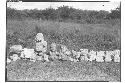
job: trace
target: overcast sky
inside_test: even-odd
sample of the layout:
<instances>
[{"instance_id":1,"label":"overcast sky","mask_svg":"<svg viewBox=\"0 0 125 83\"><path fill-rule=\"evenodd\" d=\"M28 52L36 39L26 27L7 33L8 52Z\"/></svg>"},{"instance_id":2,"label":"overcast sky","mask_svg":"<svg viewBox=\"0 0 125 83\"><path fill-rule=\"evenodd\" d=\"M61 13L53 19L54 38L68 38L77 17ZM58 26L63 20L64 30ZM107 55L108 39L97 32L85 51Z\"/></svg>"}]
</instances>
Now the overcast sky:
<instances>
[{"instance_id":1,"label":"overcast sky","mask_svg":"<svg viewBox=\"0 0 125 83\"><path fill-rule=\"evenodd\" d=\"M51 6L51 7L56 9L58 7L63 5L68 6L70 6L77 9L90 10L104 10L109 11L116 8L120 5L120 2L119 1L115 2L117 1L113 2L8 2L7 5L8 7L15 8L19 10L28 9L35 9L35 8L39 9L43 9L47 8Z\"/></svg>"}]
</instances>

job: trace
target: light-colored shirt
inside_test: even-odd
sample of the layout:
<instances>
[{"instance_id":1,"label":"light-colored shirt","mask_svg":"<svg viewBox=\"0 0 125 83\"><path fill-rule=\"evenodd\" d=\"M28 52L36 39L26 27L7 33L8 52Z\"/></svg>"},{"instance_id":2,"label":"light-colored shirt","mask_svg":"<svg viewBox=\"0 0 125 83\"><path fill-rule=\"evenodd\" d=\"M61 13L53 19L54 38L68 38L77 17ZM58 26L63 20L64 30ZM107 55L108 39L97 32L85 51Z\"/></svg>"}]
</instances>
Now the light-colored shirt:
<instances>
[{"instance_id":1,"label":"light-colored shirt","mask_svg":"<svg viewBox=\"0 0 125 83\"><path fill-rule=\"evenodd\" d=\"M97 59L96 58L96 51L91 50L89 53L90 57L90 61Z\"/></svg>"},{"instance_id":2,"label":"light-colored shirt","mask_svg":"<svg viewBox=\"0 0 125 83\"><path fill-rule=\"evenodd\" d=\"M41 42L37 42L36 45L36 51L42 51L43 53L47 51L47 42L45 41Z\"/></svg>"},{"instance_id":3,"label":"light-colored shirt","mask_svg":"<svg viewBox=\"0 0 125 83\"><path fill-rule=\"evenodd\" d=\"M19 57L26 58L30 58L35 59L36 57L36 55L34 49L30 49L24 48L22 52L21 51L21 56Z\"/></svg>"},{"instance_id":4,"label":"light-colored shirt","mask_svg":"<svg viewBox=\"0 0 125 83\"><path fill-rule=\"evenodd\" d=\"M20 45L14 45L10 47L10 52L13 52L18 53L22 51L23 47Z\"/></svg>"}]
</instances>

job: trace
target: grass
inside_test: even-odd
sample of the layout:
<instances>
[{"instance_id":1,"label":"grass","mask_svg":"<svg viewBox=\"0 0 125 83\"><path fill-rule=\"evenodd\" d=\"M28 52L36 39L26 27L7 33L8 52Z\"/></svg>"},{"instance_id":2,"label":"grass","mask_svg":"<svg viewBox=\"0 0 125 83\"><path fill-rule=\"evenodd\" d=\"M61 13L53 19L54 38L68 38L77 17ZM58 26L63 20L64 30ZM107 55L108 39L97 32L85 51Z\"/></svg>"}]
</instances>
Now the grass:
<instances>
[{"instance_id":1,"label":"grass","mask_svg":"<svg viewBox=\"0 0 125 83\"><path fill-rule=\"evenodd\" d=\"M34 44L34 40L33 42L35 36L38 32L42 32L44 36L46 41L47 41L48 45L48 47L50 43L54 42L66 45L69 49L79 50L81 48L86 48L96 50L109 50L120 49L120 24L118 23L114 24L114 25L110 23L104 24L87 24L69 23L58 22L48 21L28 20L18 21L16 20L8 20L7 23L7 45L16 44L21 44L25 47L33 48ZM20 39L21 41L18 40Z\"/></svg>"},{"instance_id":2,"label":"grass","mask_svg":"<svg viewBox=\"0 0 125 83\"><path fill-rule=\"evenodd\" d=\"M52 42L53 42L66 45L70 50L73 49L77 51L79 51L79 49L84 48L95 50L109 50L120 49L120 29L120 24L118 20L105 23L106 24L87 24L69 23L48 21L28 20L16 21L18 20L7 20L7 46L6 44L7 50L7 56L9 56L9 48L11 45L20 44L24 47L29 48L34 48L35 44L34 40L35 36L38 32L42 32L48 44L48 50L49 52L49 47ZM36 62L34 63L29 61L25 61L19 60L20 61L12 62L13 63L7 65L7 75L8 81L120 81L120 63L98 63L92 62L94 63L86 62L82 62L74 63L67 61L62 63L62 62L44 63L40 62Z\"/></svg>"},{"instance_id":3,"label":"grass","mask_svg":"<svg viewBox=\"0 0 125 83\"><path fill-rule=\"evenodd\" d=\"M21 60L18 60L18 61L11 63L7 65L7 81L120 81L120 77L118 76L109 75L108 73L109 73L105 68L105 66L107 66L106 68L110 68L110 74L113 74L113 71L111 70L117 70L119 66L119 63L115 64L107 63L106 64L102 63L80 62L75 63L73 62L68 61L62 62L57 61L51 62L49 62L43 63L39 61L40 62L33 62ZM117 71L117 75L121 73ZM111 65L113 66L108 66Z\"/></svg>"}]
</instances>

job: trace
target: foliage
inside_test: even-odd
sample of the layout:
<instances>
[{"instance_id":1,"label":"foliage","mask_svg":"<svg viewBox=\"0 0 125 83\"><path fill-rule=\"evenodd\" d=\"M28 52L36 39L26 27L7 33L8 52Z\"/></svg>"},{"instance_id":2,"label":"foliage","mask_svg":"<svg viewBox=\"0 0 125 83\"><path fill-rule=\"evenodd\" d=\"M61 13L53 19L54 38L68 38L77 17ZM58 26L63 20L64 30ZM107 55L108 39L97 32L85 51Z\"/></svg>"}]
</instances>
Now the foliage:
<instances>
[{"instance_id":1,"label":"foliage","mask_svg":"<svg viewBox=\"0 0 125 83\"><path fill-rule=\"evenodd\" d=\"M121 18L120 13L121 15L120 7L116 8L115 10L111 10L111 13L110 13L107 11L102 10L98 11L92 10L83 10L77 9L67 6L60 6L62 7L58 7L57 9L50 8L52 7L48 8L47 8L43 10L34 9L30 10L26 9L28 10L18 10L7 7L7 19L16 19L21 20L26 19L30 19L45 20L50 20L63 22L67 22L67 20L71 22L86 23L90 24L97 23L102 23L108 19L108 20L115 19L119 19Z\"/></svg>"},{"instance_id":2,"label":"foliage","mask_svg":"<svg viewBox=\"0 0 125 83\"><path fill-rule=\"evenodd\" d=\"M58 43L56 44L61 44L65 45L70 49L78 50L82 48L85 48L95 50L111 50L120 49L120 27L118 23L118 21L116 21L115 25L111 25L113 24L109 22L109 24L85 24L69 23L48 21L27 20L23 21L12 20L8 20L7 23L7 45L21 44L22 45L25 47L29 47L33 48L34 44L34 39L36 34L41 32L42 34L43 32L44 37L48 44L48 49L49 47L49 45L53 42Z\"/></svg>"}]
</instances>

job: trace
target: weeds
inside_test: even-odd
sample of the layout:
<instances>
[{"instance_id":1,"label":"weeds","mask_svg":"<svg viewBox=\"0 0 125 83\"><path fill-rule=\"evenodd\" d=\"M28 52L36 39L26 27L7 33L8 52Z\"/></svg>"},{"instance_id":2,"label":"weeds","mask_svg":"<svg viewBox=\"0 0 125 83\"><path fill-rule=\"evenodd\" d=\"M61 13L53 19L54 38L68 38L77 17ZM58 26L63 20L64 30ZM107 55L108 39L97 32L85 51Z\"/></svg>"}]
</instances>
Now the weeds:
<instances>
[{"instance_id":1,"label":"weeds","mask_svg":"<svg viewBox=\"0 0 125 83\"><path fill-rule=\"evenodd\" d=\"M81 48L84 48L96 50L109 50L120 49L120 29L119 22L114 25L110 24L112 23L114 23L114 21L109 23L109 24L87 24L89 25L84 24L66 23L57 22L47 21L40 21L40 22L36 20L23 20L25 21L8 20L7 23L7 31L10 33L7 33L7 45L20 44L21 44L25 47L32 47L33 45L33 41L35 37L36 34L40 32L43 33L44 36L46 41L48 42L48 45L52 43L52 42L56 42L57 43L66 45L68 48L78 50ZM22 42L18 41L20 40L24 41Z\"/></svg>"},{"instance_id":2,"label":"weeds","mask_svg":"<svg viewBox=\"0 0 125 83\"><path fill-rule=\"evenodd\" d=\"M70 50L73 49L77 51L82 48L85 48L95 50L109 50L120 49L120 28L119 24L112 24L112 22L108 24L83 24L68 23L58 22L45 21L29 20L22 21L12 20L8 20L7 23L7 49L7 56L9 56L9 48L11 45L20 44L24 47L29 48L33 48L35 45L34 39L36 34L40 32L43 33L44 37L48 44L48 50L51 43L54 42L58 44L63 44L67 46ZM34 78L32 76L38 80L50 80L50 79L54 80L54 78L52 78L51 77L54 77L55 74L55 78L59 77L58 75L67 75L70 79L70 75L73 76L77 76L76 78L80 77L80 80L97 80L95 79L87 78L86 72L87 72L92 76L97 76L97 74L100 75L101 73L98 74L99 71L103 71L107 75L113 76L117 77L117 80L120 81L120 66L119 64L111 63L86 63L86 62L78 64L77 63L65 62L62 63L58 62L54 63L57 65L49 65L47 68L43 67L46 64L44 63L33 63L25 61L17 61L16 63L12 63L9 67L7 71L8 80L14 80L14 78L16 78L15 80L27 80L22 78L27 77L28 80L33 80L28 77ZM49 72L50 71L52 72L48 75L50 76L50 78L46 78L44 78L45 76L45 72ZM66 76L60 76L61 77L55 80L59 80L65 77ZM40 74L39 76L41 76L40 79L39 79L34 76L38 76L38 74ZM33 70L34 67L39 70ZM100 80L100 78L98 77L94 77L97 78ZM68 73L66 72L64 71L68 71ZM20 73L17 72L20 71ZM71 79L72 81L74 80L72 79ZM75 79L74 79L75 81L77 80ZM61 72L56 72L59 71ZM109 78L108 76L106 77ZM42 71L42 75L41 73Z\"/></svg>"}]
</instances>

